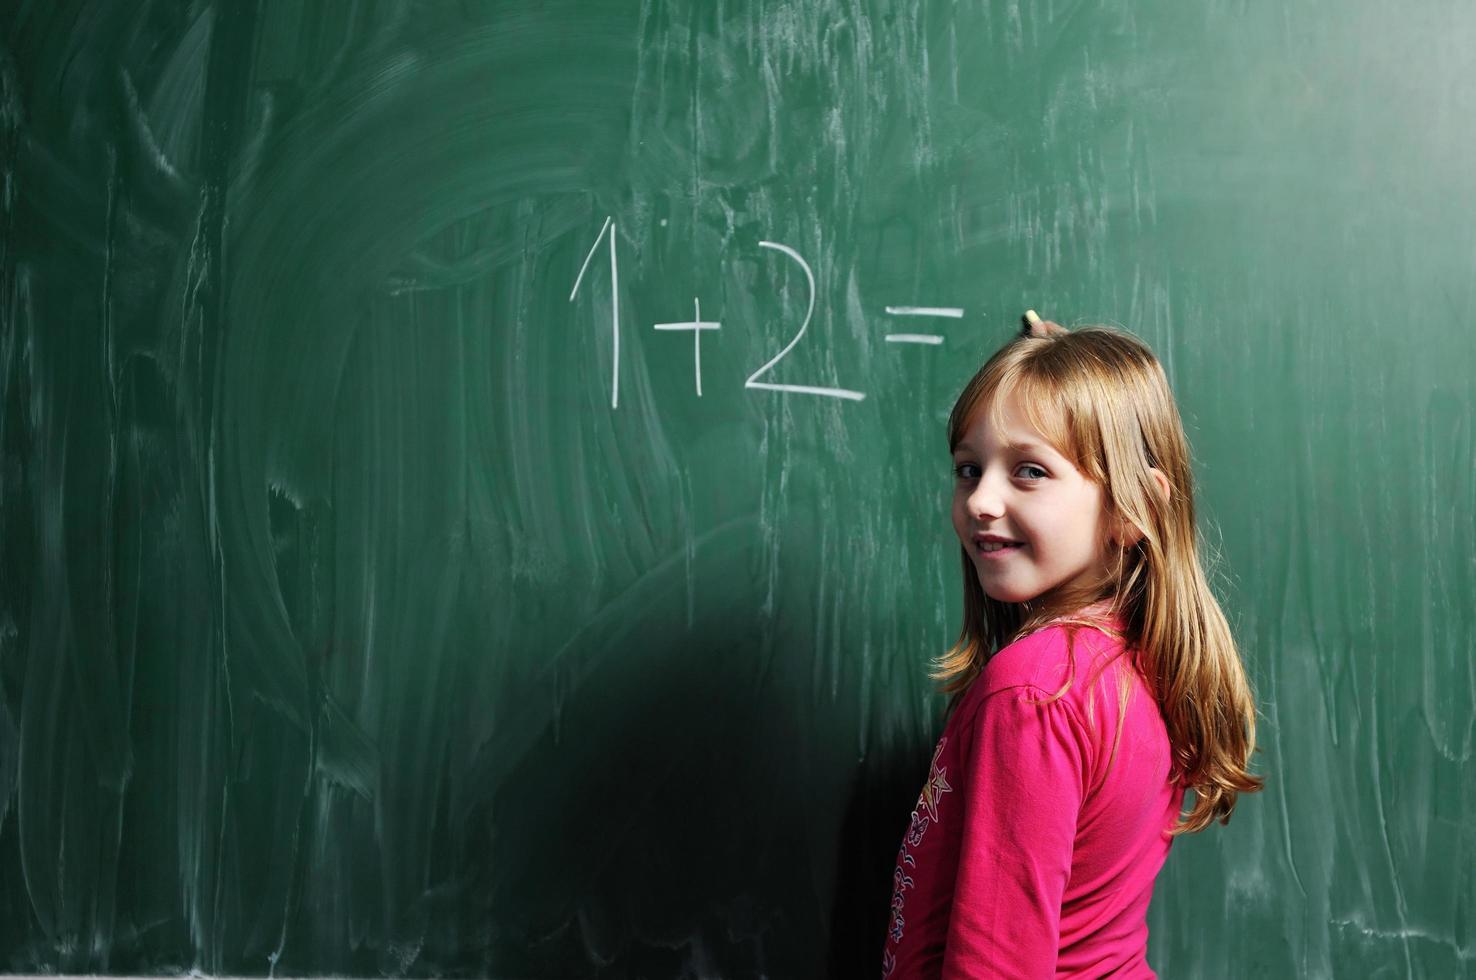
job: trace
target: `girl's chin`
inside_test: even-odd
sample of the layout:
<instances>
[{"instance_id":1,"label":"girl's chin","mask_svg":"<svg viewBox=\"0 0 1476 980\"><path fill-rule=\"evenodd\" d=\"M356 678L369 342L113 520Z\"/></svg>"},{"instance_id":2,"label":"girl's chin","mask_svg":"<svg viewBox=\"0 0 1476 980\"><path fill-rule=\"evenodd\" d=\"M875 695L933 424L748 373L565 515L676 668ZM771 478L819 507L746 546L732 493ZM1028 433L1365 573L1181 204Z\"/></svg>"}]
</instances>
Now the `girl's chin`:
<instances>
[{"instance_id":1,"label":"girl's chin","mask_svg":"<svg viewBox=\"0 0 1476 980\"><path fill-rule=\"evenodd\" d=\"M986 596L994 601L1010 604L1018 604L1036 598L1039 593L1019 592L986 583L981 575L980 585Z\"/></svg>"}]
</instances>

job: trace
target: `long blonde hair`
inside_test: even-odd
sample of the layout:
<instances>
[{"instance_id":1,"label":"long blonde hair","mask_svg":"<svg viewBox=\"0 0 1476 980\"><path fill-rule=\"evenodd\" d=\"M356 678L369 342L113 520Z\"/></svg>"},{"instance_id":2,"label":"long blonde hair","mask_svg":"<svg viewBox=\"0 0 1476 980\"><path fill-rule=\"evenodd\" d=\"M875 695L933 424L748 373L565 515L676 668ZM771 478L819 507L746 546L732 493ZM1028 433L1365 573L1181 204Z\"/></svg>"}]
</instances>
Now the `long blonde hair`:
<instances>
[{"instance_id":1,"label":"long blonde hair","mask_svg":"<svg viewBox=\"0 0 1476 980\"><path fill-rule=\"evenodd\" d=\"M1172 749L1174 776L1195 793L1195 805L1169 833L1199 832L1215 820L1227 824L1239 793L1260 791L1265 781L1246 769L1255 746L1255 700L1226 618L1210 589L1199 558L1190 457L1180 417L1162 367L1147 345L1122 331L1102 326L1065 332L1059 328L1016 338L992 356L968 383L954 405L947 430L952 452L982 410L998 425L1009 395L1043 437L1103 490L1104 526L1135 530L1136 544L1102 543L1115 557L1107 581L1069 593L1057 592L1015 605L992 599L982 590L971 557L961 548L964 596L962 628L958 642L935 662L934 678L955 698L972 682L995 651L1050 622L1085 623L1076 613L1094 604L1122 622L1125 645L1161 709ZM1171 489L1165 500L1149 469L1161 470Z\"/></svg>"}]
</instances>

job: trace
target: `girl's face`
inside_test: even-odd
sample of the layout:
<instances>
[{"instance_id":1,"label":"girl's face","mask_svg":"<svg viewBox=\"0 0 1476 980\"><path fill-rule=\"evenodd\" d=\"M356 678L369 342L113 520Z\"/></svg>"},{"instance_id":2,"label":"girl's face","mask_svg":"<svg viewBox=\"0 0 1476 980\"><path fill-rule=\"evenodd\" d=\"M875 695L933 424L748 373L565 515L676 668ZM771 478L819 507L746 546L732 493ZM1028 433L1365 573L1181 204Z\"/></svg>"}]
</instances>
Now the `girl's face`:
<instances>
[{"instance_id":1,"label":"girl's face","mask_svg":"<svg viewBox=\"0 0 1476 980\"><path fill-rule=\"evenodd\" d=\"M992 430L988 412L979 410L953 455L955 477L952 516L955 531L974 564L980 585L988 596L1000 602L1017 603L1032 600L1063 585L1083 585L1106 575L1105 524L1102 488L1085 477L1026 422L1012 394L1003 404L1004 431Z\"/></svg>"}]
</instances>

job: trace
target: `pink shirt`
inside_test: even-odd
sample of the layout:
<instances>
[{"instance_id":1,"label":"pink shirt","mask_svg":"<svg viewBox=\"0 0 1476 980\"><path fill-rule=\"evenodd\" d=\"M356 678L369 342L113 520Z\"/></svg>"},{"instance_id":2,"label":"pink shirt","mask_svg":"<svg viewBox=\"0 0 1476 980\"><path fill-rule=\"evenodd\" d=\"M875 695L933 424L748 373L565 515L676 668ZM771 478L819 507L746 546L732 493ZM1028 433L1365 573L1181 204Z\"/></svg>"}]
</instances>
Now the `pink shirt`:
<instances>
[{"instance_id":1,"label":"pink shirt","mask_svg":"<svg viewBox=\"0 0 1476 980\"><path fill-rule=\"evenodd\" d=\"M1067 627L1053 625L1010 644L993 657L963 696L946 725L898 856L882 975L889 980L941 977L1156 977L1146 960L1148 908L1155 880L1171 846L1166 831L1179 816L1185 790L1170 778L1170 747L1161 714L1141 676L1122 655L1122 640L1094 628L1075 629L1073 685L1064 697L1047 705L1030 704L1056 693L1067 677ZM1108 765L1118 727L1120 676L1127 676L1131 690L1115 759Z\"/></svg>"}]
</instances>

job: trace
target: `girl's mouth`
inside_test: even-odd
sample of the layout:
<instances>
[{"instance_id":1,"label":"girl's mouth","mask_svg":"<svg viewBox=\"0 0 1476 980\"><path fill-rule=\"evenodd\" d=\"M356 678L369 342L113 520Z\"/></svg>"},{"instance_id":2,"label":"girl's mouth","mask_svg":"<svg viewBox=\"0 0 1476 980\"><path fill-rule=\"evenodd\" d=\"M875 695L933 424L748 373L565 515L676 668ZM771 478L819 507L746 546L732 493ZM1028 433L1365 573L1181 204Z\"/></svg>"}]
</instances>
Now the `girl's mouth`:
<instances>
[{"instance_id":1,"label":"girl's mouth","mask_svg":"<svg viewBox=\"0 0 1476 980\"><path fill-rule=\"evenodd\" d=\"M990 560L998 560L1011 555L1023 547L1023 543L984 542L977 548L978 552L982 558Z\"/></svg>"}]
</instances>

